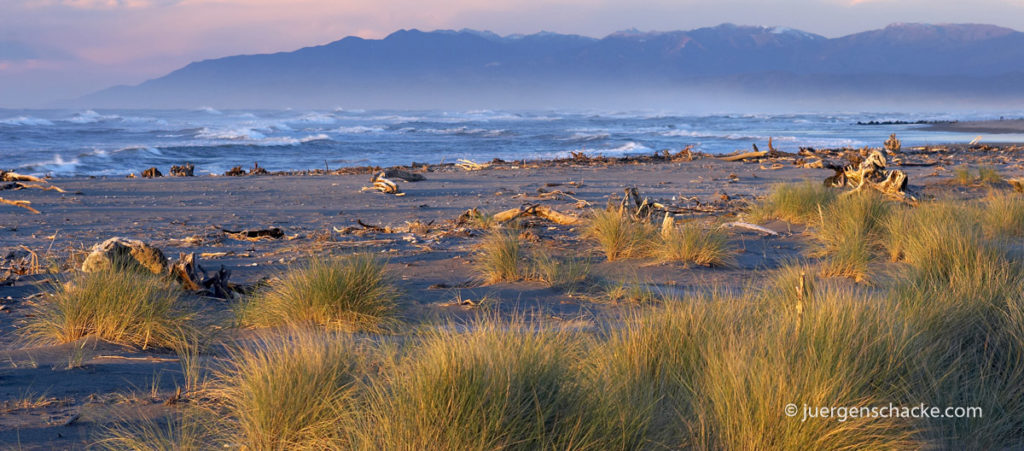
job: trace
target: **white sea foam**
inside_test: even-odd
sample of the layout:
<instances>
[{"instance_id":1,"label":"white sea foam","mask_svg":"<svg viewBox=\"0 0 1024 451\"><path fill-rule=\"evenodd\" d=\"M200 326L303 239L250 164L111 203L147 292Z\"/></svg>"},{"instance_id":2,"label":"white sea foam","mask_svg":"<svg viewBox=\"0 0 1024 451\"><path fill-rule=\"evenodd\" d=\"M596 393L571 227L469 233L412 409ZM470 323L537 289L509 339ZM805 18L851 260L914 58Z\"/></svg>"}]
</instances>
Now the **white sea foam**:
<instances>
[{"instance_id":1,"label":"white sea foam","mask_svg":"<svg viewBox=\"0 0 1024 451\"><path fill-rule=\"evenodd\" d=\"M197 111L201 111L209 114L220 115L224 114L222 112L218 110L208 106L202 106L197 109Z\"/></svg>"},{"instance_id":2,"label":"white sea foam","mask_svg":"<svg viewBox=\"0 0 1024 451\"><path fill-rule=\"evenodd\" d=\"M593 132L577 132L565 139L569 141L582 142L586 142L602 140L610 138L610 133L598 131Z\"/></svg>"},{"instance_id":3,"label":"white sea foam","mask_svg":"<svg viewBox=\"0 0 1024 451\"><path fill-rule=\"evenodd\" d=\"M33 174L73 175L76 171L76 168L81 164L79 158L73 158L70 160L65 160L60 154L56 154L53 159L46 161L32 163L18 167L18 171Z\"/></svg>"},{"instance_id":4,"label":"white sea foam","mask_svg":"<svg viewBox=\"0 0 1024 451\"><path fill-rule=\"evenodd\" d=\"M295 123L314 124L333 124L338 120L332 116L325 114L312 112L305 114L297 118L287 120L287 122Z\"/></svg>"},{"instance_id":5,"label":"white sea foam","mask_svg":"<svg viewBox=\"0 0 1024 451\"><path fill-rule=\"evenodd\" d=\"M15 126L51 126L55 124L47 119L25 116L19 116L11 118L0 119L0 124Z\"/></svg>"},{"instance_id":6,"label":"white sea foam","mask_svg":"<svg viewBox=\"0 0 1024 451\"><path fill-rule=\"evenodd\" d=\"M386 130L382 127L360 126L348 126L346 127L340 127L334 130L334 132L344 134L358 134L377 133L381 133Z\"/></svg>"},{"instance_id":7,"label":"white sea foam","mask_svg":"<svg viewBox=\"0 0 1024 451\"><path fill-rule=\"evenodd\" d=\"M317 135L312 135L304 137L299 140L300 143L305 143L319 141L331 141L332 139L325 134L315 134Z\"/></svg>"},{"instance_id":8,"label":"white sea foam","mask_svg":"<svg viewBox=\"0 0 1024 451\"><path fill-rule=\"evenodd\" d=\"M232 140L236 141L245 140L258 140L265 139L266 135L250 127L243 127L227 129L211 129L204 127L196 134L196 138L204 139L225 140Z\"/></svg>"},{"instance_id":9,"label":"white sea foam","mask_svg":"<svg viewBox=\"0 0 1024 451\"><path fill-rule=\"evenodd\" d=\"M77 124L89 124L104 121L121 119L121 117L116 115L102 115L93 110L86 110L86 111L78 113L66 120L69 122Z\"/></svg>"}]
</instances>

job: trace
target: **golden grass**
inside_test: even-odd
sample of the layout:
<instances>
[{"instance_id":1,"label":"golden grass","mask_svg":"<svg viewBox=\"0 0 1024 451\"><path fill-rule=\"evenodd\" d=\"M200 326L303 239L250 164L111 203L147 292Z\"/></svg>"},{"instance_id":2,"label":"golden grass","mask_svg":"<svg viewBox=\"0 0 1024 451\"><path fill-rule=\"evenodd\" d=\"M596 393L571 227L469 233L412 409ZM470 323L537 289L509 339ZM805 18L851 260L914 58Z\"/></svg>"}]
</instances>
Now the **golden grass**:
<instances>
[{"instance_id":1,"label":"golden grass","mask_svg":"<svg viewBox=\"0 0 1024 451\"><path fill-rule=\"evenodd\" d=\"M686 223L662 236L662 240L653 252L656 258L662 261L675 261L707 266L727 267L734 266L736 262L736 250L729 242L730 235L726 232L716 228L706 228L694 223Z\"/></svg>"},{"instance_id":2,"label":"golden grass","mask_svg":"<svg viewBox=\"0 0 1024 451\"><path fill-rule=\"evenodd\" d=\"M76 273L68 280L58 285L42 303L35 307L23 331L28 338L47 343L68 343L91 335L107 341L146 348L151 347L174 348L182 337L190 335L193 329L191 321L196 314L183 299L183 293L177 285L167 278L142 272L106 270L90 273Z\"/></svg>"},{"instance_id":3,"label":"golden grass","mask_svg":"<svg viewBox=\"0 0 1024 451\"><path fill-rule=\"evenodd\" d=\"M288 324L314 324L340 330L379 330L395 321L398 308L396 300L399 293L386 270L384 262L369 254L357 254L339 258L313 258L306 265L294 268L283 275L281 279L242 304L238 312L240 324L253 327L267 327Z\"/></svg>"},{"instance_id":4,"label":"golden grass","mask_svg":"<svg viewBox=\"0 0 1024 451\"><path fill-rule=\"evenodd\" d=\"M1004 191L992 191L983 201L981 209L981 223L987 234L991 237L1017 237L1024 236L1024 198L1019 193Z\"/></svg>"},{"instance_id":5,"label":"golden grass","mask_svg":"<svg viewBox=\"0 0 1024 451\"><path fill-rule=\"evenodd\" d=\"M815 221L819 216L820 208L826 208L836 197L835 191L819 183L807 181L802 183L779 184L772 187L771 191L766 198L751 209L749 215L753 220L762 221L773 219L779 219L794 223L805 224Z\"/></svg>"},{"instance_id":6,"label":"golden grass","mask_svg":"<svg viewBox=\"0 0 1024 451\"><path fill-rule=\"evenodd\" d=\"M523 257L518 232L513 229L496 229L486 234L479 247L476 266L484 281L490 284L506 281L513 281L518 280L524 275L521 266Z\"/></svg>"},{"instance_id":7,"label":"golden grass","mask_svg":"<svg viewBox=\"0 0 1024 451\"><path fill-rule=\"evenodd\" d=\"M217 435L209 428L216 423L215 419L198 409L185 409L179 413L172 413L161 421L155 420L131 421L126 419L103 430L94 445L99 448L108 450L169 451L194 451L210 449L212 440Z\"/></svg>"},{"instance_id":8,"label":"golden grass","mask_svg":"<svg viewBox=\"0 0 1024 451\"><path fill-rule=\"evenodd\" d=\"M573 366L581 352L581 341L570 332L537 329L514 320L510 323L483 319L466 325L464 333L451 331L457 326L426 333L407 356L400 361L387 381L375 390L363 415L364 423L357 428L362 449L552 449L587 448L593 432L583 418L585 395L577 386L577 374Z\"/></svg>"},{"instance_id":9,"label":"golden grass","mask_svg":"<svg viewBox=\"0 0 1024 451\"><path fill-rule=\"evenodd\" d=\"M648 254L657 235L655 229L649 224L639 222L616 210L610 209L595 211L593 216L583 232L585 237L594 240L609 261L640 257Z\"/></svg>"},{"instance_id":10,"label":"golden grass","mask_svg":"<svg viewBox=\"0 0 1024 451\"><path fill-rule=\"evenodd\" d=\"M247 449L335 449L347 447L349 438L345 434L352 419L353 397L360 372L359 363L363 357L352 338L310 329L292 328L279 335L262 334L253 342L240 342L233 348L226 367L217 372L215 385L210 394L220 401L231 419L226 423L227 435Z\"/></svg>"},{"instance_id":11,"label":"golden grass","mask_svg":"<svg viewBox=\"0 0 1024 451\"><path fill-rule=\"evenodd\" d=\"M848 277L860 282L867 282L869 278L869 267L875 257L875 251L881 248L884 232L884 225L892 209L892 203L872 191L841 196L821 211L813 233L818 244L811 254L824 257L822 274L829 277Z\"/></svg>"}]
</instances>

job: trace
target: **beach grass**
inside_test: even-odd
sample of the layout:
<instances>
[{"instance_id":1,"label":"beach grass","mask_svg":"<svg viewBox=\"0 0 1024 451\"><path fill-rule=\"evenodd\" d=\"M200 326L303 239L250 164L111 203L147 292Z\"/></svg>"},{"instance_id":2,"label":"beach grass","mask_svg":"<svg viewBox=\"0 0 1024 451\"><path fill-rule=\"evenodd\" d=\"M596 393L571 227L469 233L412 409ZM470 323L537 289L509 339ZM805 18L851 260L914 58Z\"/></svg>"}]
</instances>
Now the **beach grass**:
<instances>
[{"instance_id":1,"label":"beach grass","mask_svg":"<svg viewBox=\"0 0 1024 451\"><path fill-rule=\"evenodd\" d=\"M229 361L223 369L217 371L210 395L220 402L231 420L223 423L225 434L247 449L342 449L351 443L347 434L351 430L352 414L357 383L361 374L360 363L364 357L353 339L344 335L305 328L291 328L279 333L265 333L252 340L237 343L232 347Z\"/></svg>"},{"instance_id":2,"label":"beach grass","mask_svg":"<svg viewBox=\"0 0 1024 451\"><path fill-rule=\"evenodd\" d=\"M609 261L641 257L649 254L657 235L654 227L649 224L638 221L615 209L607 209L605 210L596 210L583 232L584 237L593 240Z\"/></svg>"},{"instance_id":3,"label":"beach grass","mask_svg":"<svg viewBox=\"0 0 1024 451\"><path fill-rule=\"evenodd\" d=\"M730 235L723 230L711 227L706 227L693 223L687 223L661 234L661 241L653 251L654 257L663 262L682 262L704 266L723 267L735 266L737 250L729 242Z\"/></svg>"},{"instance_id":4,"label":"beach grass","mask_svg":"<svg viewBox=\"0 0 1024 451\"><path fill-rule=\"evenodd\" d=\"M176 283L165 277L137 271L109 269L90 273L74 273L69 279L58 284L43 302L36 306L22 331L28 339L46 343L66 343L92 336L111 342L135 346L145 349L152 347L174 348L182 338L195 333L192 323L196 313L186 301L183 292Z\"/></svg>"},{"instance_id":5,"label":"beach grass","mask_svg":"<svg viewBox=\"0 0 1024 451\"><path fill-rule=\"evenodd\" d=\"M803 224L814 222L819 216L821 209L827 207L836 197L835 191L819 183L807 181L808 182L778 184L772 187L767 197L752 207L748 214L754 221L764 221L772 219L778 219L794 223Z\"/></svg>"},{"instance_id":6,"label":"beach grass","mask_svg":"<svg viewBox=\"0 0 1024 451\"><path fill-rule=\"evenodd\" d=\"M516 281L524 276L523 261L524 255L518 231L514 229L502 229L493 230L485 235L479 246L476 265L477 269L485 283L491 284L506 281Z\"/></svg>"},{"instance_id":7,"label":"beach grass","mask_svg":"<svg viewBox=\"0 0 1024 451\"><path fill-rule=\"evenodd\" d=\"M822 270L823 275L830 277L847 277L862 282L868 281L870 271L869 267L875 258L876 250L881 248L885 223L893 207L891 202L872 192L863 192L841 196L822 210L812 232L817 242L811 254L824 258Z\"/></svg>"},{"instance_id":8,"label":"beach grass","mask_svg":"<svg viewBox=\"0 0 1024 451\"><path fill-rule=\"evenodd\" d=\"M587 282L591 264L590 260L580 257L570 256L559 258L543 250L536 250L530 254L530 269L533 279L538 280L550 287L570 291L575 291Z\"/></svg>"},{"instance_id":9,"label":"beach grass","mask_svg":"<svg viewBox=\"0 0 1024 451\"><path fill-rule=\"evenodd\" d=\"M368 254L355 254L350 256L325 258L314 257L305 264L291 269L283 274L280 279L252 297L242 302L238 309L239 323L249 327L270 327L291 324L314 324L340 330L359 330L378 331L394 322L397 317L399 292L386 268L385 261Z\"/></svg>"}]
</instances>

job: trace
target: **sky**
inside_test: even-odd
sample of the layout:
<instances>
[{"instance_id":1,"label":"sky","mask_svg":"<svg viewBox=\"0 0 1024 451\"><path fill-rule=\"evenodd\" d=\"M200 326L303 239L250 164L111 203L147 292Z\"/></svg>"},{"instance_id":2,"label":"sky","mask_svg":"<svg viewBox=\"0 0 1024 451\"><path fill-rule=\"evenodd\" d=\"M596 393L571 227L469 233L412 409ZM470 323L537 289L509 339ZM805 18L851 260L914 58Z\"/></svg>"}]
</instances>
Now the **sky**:
<instances>
[{"instance_id":1,"label":"sky","mask_svg":"<svg viewBox=\"0 0 1024 451\"><path fill-rule=\"evenodd\" d=\"M327 43L350 35L379 39L398 29L418 28L422 30L471 28L505 34L547 31L601 37L619 30L635 28L646 31L683 30L729 22L744 25L785 26L832 37L883 27L896 22L953 23L986 23L1024 30L1024 0L489 0L0 0L0 108L39 107L115 85L139 83L162 75L194 61L232 55L285 51Z\"/></svg>"}]
</instances>

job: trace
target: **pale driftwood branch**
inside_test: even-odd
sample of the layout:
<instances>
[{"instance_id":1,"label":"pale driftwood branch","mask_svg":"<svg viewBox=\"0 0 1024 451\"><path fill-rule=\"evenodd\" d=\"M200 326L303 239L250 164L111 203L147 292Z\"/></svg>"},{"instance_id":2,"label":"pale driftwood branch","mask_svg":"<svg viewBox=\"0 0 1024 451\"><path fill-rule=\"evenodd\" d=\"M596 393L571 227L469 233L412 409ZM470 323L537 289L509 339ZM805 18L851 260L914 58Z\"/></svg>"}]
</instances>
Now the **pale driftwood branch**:
<instances>
[{"instance_id":1,"label":"pale driftwood branch","mask_svg":"<svg viewBox=\"0 0 1024 451\"><path fill-rule=\"evenodd\" d=\"M10 171L6 171L0 170L0 181L15 182L21 181L28 182L33 182L46 183L45 179L29 175L24 175L20 174Z\"/></svg>"},{"instance_id":2,"label":"pale driftwood branch","mask_svg":"<svg viewBox=\"0 0 1024 451\"><path fill-rule=\"evenodd\" d=\"M740 228L755 231L769 235L774 236L780 235L775 231L765 227L753 224L742 222L730 222L728 223L722 224L722 227L727 228Z\"/></svg>"},{"instance_id":3,"label":"pale driftwood branch","mask_svg":"<svg viewBox=\"0 0 1024 451\"><path fill-rule=\"evenodd\" d=\"M531 205L516 209L511 209L494 214L494 220L498 222L506 222L524 216L533 216L542 218L561 225L575 225L579 223L579 218L558 212L546 206Z\"/></svg>"},{"instance_id":4,"label":"pale driftwood branch","mask_svg":"<svg viewBox=\"0 0 1024 451\"><path fill-rule=\"evenodd\" d=\"M463 169L472 171L473 170L479 170L487 168L491 166L490 162L481 164L465 159L459 159L456 166Z\"/></svg>"},{"instance_id":5,"label":"pale driftwood branch","mask_svg":"<svg viewBox=\"0 0 1024 451\"><path fill-rule=\"evenodd\" d=\"M9 205L22 208L28 210L34 214L40 214L40 212L30 206L31 202L23 200L10 200L0 197L0 204Z\"/></svg>"},{"instance_id":6,"label":"pale driftwood branch","mask_svg":"<svg viewBox=\"0 0 1024 451\"><path fill-rule=\"evenodd\" d=\"M759 158L764 157L768 155L769 151L754 151L740 154L721 157L719 157L720 160L730 162L734 161L738 161L751 158Z\"/></svg>"},{"instance_id":7,"label":"pale driftwood branch","mask_svg":"<svg viewBox=\"0 0 1024 451\"><path fill-rule=\"evenodd\" d=\"M371 179L372 187L365 187L360 190L363 191L378 191L387 194L393 194L397 196L405 195L400 190L396 182L391 180L386 177L386 172L382 172L374 175Z\"/></svg>"}]
</instances>

